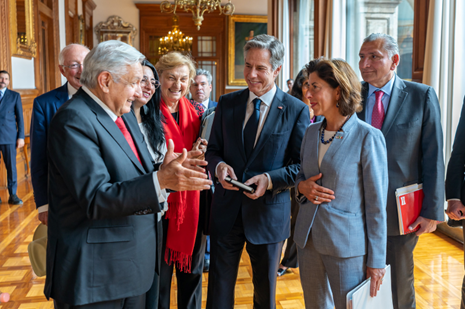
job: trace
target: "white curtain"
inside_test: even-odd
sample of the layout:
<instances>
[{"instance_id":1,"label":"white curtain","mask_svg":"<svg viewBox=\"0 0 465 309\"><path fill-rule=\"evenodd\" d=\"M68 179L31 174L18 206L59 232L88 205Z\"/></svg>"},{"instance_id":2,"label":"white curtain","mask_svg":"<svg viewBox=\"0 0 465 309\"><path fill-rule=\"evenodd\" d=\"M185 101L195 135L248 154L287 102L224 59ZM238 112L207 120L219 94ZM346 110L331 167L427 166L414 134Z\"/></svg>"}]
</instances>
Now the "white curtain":
<instances>
[{"instance_id":1,"label":"white curtain","mask_svg":"<svg viewBox=\"0 0 465 309\"><path fill-rule=\"evenodd\" d=\"M462 0L430 0L430 7L429 12L423 78L423 83L432 86L436 91L438 95L441 109L441 121L443 126L444 142L444 153L447 165L451 152L465 93L464 81L465 79L465 62L463 56L463 51L465 47L464 33L465 23L463 16L465 16L465 2Z\"/></svg>"},{"instance_id":2,"label":"white curtain","mask_svg":"<svg viewBox=\"0 0 465 309\"><path fill-rule=\"evenodd\" d=\"M324 55L329 58L339 58L346 59L346 0L328 0L327 3L327 8L326 25L324 43L325 46L324 51Z\"/></svg>"}]
</instances>

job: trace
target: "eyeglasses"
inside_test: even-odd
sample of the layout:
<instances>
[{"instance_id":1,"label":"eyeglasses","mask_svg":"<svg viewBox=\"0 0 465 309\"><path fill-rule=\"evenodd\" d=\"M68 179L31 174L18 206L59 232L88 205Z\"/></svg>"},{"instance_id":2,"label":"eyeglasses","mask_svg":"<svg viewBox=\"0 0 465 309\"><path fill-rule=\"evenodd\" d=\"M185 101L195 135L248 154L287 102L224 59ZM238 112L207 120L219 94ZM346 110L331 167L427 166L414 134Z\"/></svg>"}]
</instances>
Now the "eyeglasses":
<instances>
[{"instance_id":1,"label":"eyeglasses","mask_svg":"<svg viewBox=\"0 0 465 309\"><path fill-rule=\"evenodd\" d=\"M140 85L145 87L149 85L152 87L154 87L155 90L159 88L160 86L160 82L157 80L150 80L147 78L143 78L140 83L142 84Z\"/></svg>"},{"instance_id":2,"label":"eyeglasses","mask_svg":"<svg viewBox=\"0 0 465 309\"><path fill-rule=\"evenodd\" d=\"M66 66L67 65L62 65L62 67L65 67L71 70L77 70L84 65L81 63L73 63L73 64Z\"/></svg>"}]
</instances>

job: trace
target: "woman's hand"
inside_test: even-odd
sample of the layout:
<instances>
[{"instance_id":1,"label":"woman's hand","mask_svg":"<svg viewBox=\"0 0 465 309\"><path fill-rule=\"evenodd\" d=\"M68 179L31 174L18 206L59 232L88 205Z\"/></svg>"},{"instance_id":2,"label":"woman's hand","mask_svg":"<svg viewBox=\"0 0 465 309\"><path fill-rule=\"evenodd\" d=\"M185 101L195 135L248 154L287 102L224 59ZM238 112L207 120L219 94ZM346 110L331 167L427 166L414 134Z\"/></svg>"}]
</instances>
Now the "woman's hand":
<instances>
[{"instance_id":1,"label":"woman's hand","mask_svg":"<svg viewBox=\"0 0 465 309\"><path fill-rule=\"evenodd\" d=\"M370 294L371 297L375 297L380 288L381 285L383 280L382 280L386 272L387 271L383 268L373 268L367 267L367 275L366 277L367 279L371 277Z\"/></svg>"},{"instance_id":2,"label":"woman's hand","mask_svg":"<svg viewBox=\"0 0 465 309\"><path fill-rule=\"evenodd\" d=\"M335 199L334 191L318 185L315 182L324 176L320 173L321 174L316 175L305 180L300 182L298 186L298 191L306 197L310 201L314 204L318 205L324 202L328 203Z\"/></svg>"},{"instance_id":3,"label":"woman's hand","mask_svg":"<svg viewBox=\"0 0 465 309\"><path fill-rule=\"evenodd\" d=\"M192 150L192 151L196 151L197 150L201 151L201 155L198 156L197 159L202 160L206 159L205 158L205 155L208 143L208 141L199 137L193 145Z\"/></svg>"}]
</instances>

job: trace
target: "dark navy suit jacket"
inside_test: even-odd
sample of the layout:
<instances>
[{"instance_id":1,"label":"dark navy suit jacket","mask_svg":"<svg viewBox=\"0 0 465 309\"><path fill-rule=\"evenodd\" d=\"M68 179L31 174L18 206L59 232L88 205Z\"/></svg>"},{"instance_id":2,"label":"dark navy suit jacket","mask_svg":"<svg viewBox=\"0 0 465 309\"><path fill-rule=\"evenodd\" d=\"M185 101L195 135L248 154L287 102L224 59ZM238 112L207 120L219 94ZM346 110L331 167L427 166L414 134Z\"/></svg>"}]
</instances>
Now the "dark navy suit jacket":
<instances>
[{"instance_id":1,"label":"dark navy suit jacket","mask_svg":"<svg viewBox=\"0 0 465 309\"><path fill-rule=\"evenodd\" d=\"M211 108L216 107L218 103L209 99L209 104L207 110Z\"/></svg>"},{"instance_id":2,"label":"dark navy suit jacket","mask_svg":"<svg viewBox=\"0 0 465 309\"><path fill-rule=\"evenodd\" d=\"M254 245L276 243L288 238L290 234L290 196L288 188L294 187L296 176L300 168L300 149L304 133L310 122L308 105L278 89L271 105L269 112L259 138L250 158L246 158L243 142L243 126L249 94L249 89L243 90L224 95L220 99L216 111L206 156L210 173L214 176L217 164L223 161L233 168L239 181L243 182L258 174L269 173L274 188L268 191L261 197L255 200L249 198L239 191L224 190L221 185L217 185L213 198L211 220L212 237L223 237L231 230L238 215L242 215L245 235L248 241Z\"/></svg>"},{"instance_id":3,"label":"dark navy suit jacket","mask_svg":"<svg viewBox=\"0 0 465 309\"><path fill-rule=\"evenodd\" d=\"M49 156L49 182L50 180L46 279L44 293L47 298L51 297L67 304L76 306L137 296L146 293L152 285L155 272L156 258L156 218L155 213L160 211L158 199L153 180L154 165L133 112L127 114L122 117L132 137L140 157L139 161L123 135L115 123L105 111L81 88L74 96L57 111L50 124L50 131L48 136ZM132 215L143 209L152 209L153 213L146 215Z\"/></svg>"},{"instance_id":4,"label":"dark navy suit jacket","mask_svg":"<svg viewBox=\"0 0 465 309\"><path fill-rule=\"evenodd\" d=\"M12 144L16 144L18 138L24 139L24 126L22 104L20 94L7 88L0 103L0 145Z\"/></svg>"},{"instance_id":5,"label":"dark navy suit jacket","mask_svg":"<svg viewBox=\"0 0 465 309\"><path fill-rule=\"evenodd\" d=\"M462 195L463 189L462 189L464 181L465 165L465 97L464 102L462 109L461 115L457 129L453 146L453 150L451 155L447 169L446 186L446 199L461 199L463 204L465 200L465 196Z\"/></svg>"},{"instance_id":6,"label":"dark navy suit jacket","mask_svg":"<svg viewBox=\"0 0 465 309\"><path fill-rule=\"evenodd\" d=\"M47 139L49 126L52 119L58 109L69 99L68 90L68 83L49 92L43 94L35 99L33 105L33 110L31 124L31 174L36 207L39 207L48 204L48 173L47 150Z\"/></svg>"}]
</instances>

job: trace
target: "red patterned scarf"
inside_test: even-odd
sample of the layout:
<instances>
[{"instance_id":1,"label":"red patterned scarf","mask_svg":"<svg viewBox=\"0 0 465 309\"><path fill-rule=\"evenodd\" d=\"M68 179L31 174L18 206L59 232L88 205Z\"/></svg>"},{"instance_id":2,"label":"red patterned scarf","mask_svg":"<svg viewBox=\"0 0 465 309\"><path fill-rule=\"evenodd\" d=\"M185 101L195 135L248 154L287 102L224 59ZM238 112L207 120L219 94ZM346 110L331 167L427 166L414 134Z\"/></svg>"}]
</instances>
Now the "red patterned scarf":
<instances>
[{"instance_id":1,"label":"red patterned scarf","mask_svg":"<svg viewBox=\"0 0 465 309\"><path fill-rule=\"evenodd\" d=\"M168 199L169 208L165 215L169 220L166 245L165 260L169 265L174 262L180 270L187 273L191 272L192 255L194 247L197 232L199 216L199 207L200 191L183 191L179 192L171 193ZM172 139L175 146L175 152L182 153L183 147L190 151L198 136L200 125L200 119L194 108L186 98L182 97L179 102L178 116L179 122L179 126L163 100L161 102L161 110L166 122L164 126L166 141Z\"/></svg>"}]
</instances>

